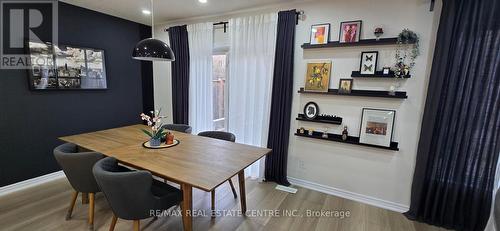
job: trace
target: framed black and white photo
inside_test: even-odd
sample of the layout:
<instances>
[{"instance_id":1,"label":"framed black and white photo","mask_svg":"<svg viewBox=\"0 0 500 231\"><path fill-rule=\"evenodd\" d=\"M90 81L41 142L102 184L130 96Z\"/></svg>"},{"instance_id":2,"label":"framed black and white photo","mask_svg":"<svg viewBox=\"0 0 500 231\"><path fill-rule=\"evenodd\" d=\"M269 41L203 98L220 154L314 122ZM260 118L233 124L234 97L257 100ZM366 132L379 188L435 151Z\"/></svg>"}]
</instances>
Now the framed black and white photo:
<instances>
[{"instance_id":1,"label":"framed black and white photo","mask_svg":"<svg viewBox=\"0 0 500 231\"><path fill-rule=\"evenodd\" d=\"M362 114L361 125L359 142L365 144L375 145L379 146L390 147L392 139L395 117L396 110L375 109L367 108L362 108Z\"/></svg>"},{"instance_id":2,"label":"framed black and white photo","mask_svg":"<svg viewBox=\"0 0 500 231\"><path fill-rule=\"evenodd\" d=\"M374 75L377 67L378 55L378 51L371 51L367 52L363 52L361 53L360 70L360 74L363 74Z\"/></svg>"},{"instance_id":3,"label":"framed black and white photo","mask_svg":"<svg viewBox=\"0 0 500 231\"><path fill-rule=\"evenodd\" d=\"M309 102L305 105L304 110L304 115L306 119L310 119L311 120L315 119L318 115L319 113L319 109L318 105L314 102Z\"/></svg>"},{"instance_id":4,"label":"framed black and white photo","mask_svg":"<svg viewBox=\"0 0 500 231\"><path fill-rule=\"evenodd\" d=\"M311 45L322 44L327 44L329 40L330 28L330 24L328 23L324 23L326 24L322 24L312 25L311 28L310 39L310 43Z\"/></svg>"},{"instance_id":5,"label":"framed black and white photo","mask_svg":"<svg viewBox=\"0 0 500 231\"><path fill-rule=\"evenodd\" d=\"M63 45L55 46L54 45L31 41L27 43L31 59L36 61L31 63L31 67L28 71L29 83L30 90L42 91L43 90L100 90L107 89L107 82L104 50L100 49L88 48L69 45Z\"/></svg>"}]
</instances>

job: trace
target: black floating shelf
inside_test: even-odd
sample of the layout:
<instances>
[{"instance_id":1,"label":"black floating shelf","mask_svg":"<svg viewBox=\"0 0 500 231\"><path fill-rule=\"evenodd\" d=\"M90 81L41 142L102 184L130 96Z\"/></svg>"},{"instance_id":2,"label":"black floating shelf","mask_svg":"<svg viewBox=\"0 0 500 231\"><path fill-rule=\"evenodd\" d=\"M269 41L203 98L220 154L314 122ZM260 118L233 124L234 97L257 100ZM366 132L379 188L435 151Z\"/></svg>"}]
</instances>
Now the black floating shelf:
<instances>
[{"instance_id":1,"label":"black floating shelf","mask_svg":"<svg viewBox=\"0 0 500 231\"><path fill-rule=\"evenodd\" d=\"M396 45L397 43L397 39L398 38L395 37L391 38L380 38L379 40L373 39L365 39L359 40L359 42L344 43L340 43L337 41L331 41L326 44L318 44L312 45L309 43L304 43L301 47L304 49L328 48L337 47L348 47L363 46L384 45Z\"/></svg>"},{"instance_id":2,"label":"black floating shelf","mask_svg":"<svg viewBox=\"0 0 500 231\"><path fill-rule=\"evenodd\" d=\"M386 75L384 75L382 71L376 71L375 74L371 75L372 74L361 74L360 71L352 71L351 77L356 78L385 78L400 79L405 78L403 79L411 78L411 75L406 75L401 78L396 78L394 72L390 72L390 74Z\"/></svg>"},{"instance_id":3,"label":"black floating shelf","mask_svg":"<svg viewBox=\"0 0 500 231\"><path fill-rule=\"evenodd\" d=\"M312 94L334 95L348 96L352 96L371 97L392 98L404 99L408 98L407 93L401 91L397 91L392 94L388 91L366 90L351 90L351 94L342 94L338 92L338 89L329 89L328 92L306 91L305 92L304 88L300 88L299 92L297 93Z\"/></svg>"},{"instance_id":4,"label":"black floating shelf","mask_svg":"<svg viewBox=\"0 0 500 231\"><path fill-rule=\"evenodd\" d=\"M397 142L391 142L391 143L390 147L381 146L368 144L364 144L359 142L359 137L348 136L347 140L346 141L342 140L342 136L337 134L328 133L328 138L323 138L322 136L322 132L313 132L313 135L308 135L306 130L306 133L302 134L298 131L300 130L298 128L295 134L297 136L310 138L336 142L345 143L364 146L382 149L397 151L399 151L398 144Z\"/></svg>"},{"instance_id":5,"label":"black floating shelf","mask_svg":"<svg viewBox=\"0 0 500 231\"><path fill-rule=\"evenodd\" d=\"M335 120L331 120L323 119L319 116L317 118L310 120L312 119L308 119L303 115L305 114L299 114L296 120L302 121L315 122L319 123L334 124L338 125L342 124L342 118L340 117L334 117Z\"/></svg>"}]
</instances>

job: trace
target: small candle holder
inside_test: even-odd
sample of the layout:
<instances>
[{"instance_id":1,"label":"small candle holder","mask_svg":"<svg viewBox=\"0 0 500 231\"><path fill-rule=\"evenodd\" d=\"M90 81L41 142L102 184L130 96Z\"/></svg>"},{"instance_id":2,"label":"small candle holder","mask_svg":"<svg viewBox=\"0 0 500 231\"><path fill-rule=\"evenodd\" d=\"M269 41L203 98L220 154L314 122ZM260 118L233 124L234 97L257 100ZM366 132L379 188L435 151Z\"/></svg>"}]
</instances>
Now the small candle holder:
<instances>
[{"instance_id":1,"label":"small candle holder","mask_svg":"<svg viewBox=\"0 0 500 231\"><path fill-rule=\"evenodd\" d=\"M382 28L379 27L375 28L374 33L375 37L376 35L376 39L378 42L380 38L383 33L384 33Z\"/></svg>"},{"instance_id":2,"label":"small candle holder","mask_svg":"<svg viewBox=\"0 0 500 231\"><path fill-rule=\"evenodd\" d=\"M322 138L328 138L329 137L327 131L325 130L322 135Z\"/></svg>"}]
</instances>

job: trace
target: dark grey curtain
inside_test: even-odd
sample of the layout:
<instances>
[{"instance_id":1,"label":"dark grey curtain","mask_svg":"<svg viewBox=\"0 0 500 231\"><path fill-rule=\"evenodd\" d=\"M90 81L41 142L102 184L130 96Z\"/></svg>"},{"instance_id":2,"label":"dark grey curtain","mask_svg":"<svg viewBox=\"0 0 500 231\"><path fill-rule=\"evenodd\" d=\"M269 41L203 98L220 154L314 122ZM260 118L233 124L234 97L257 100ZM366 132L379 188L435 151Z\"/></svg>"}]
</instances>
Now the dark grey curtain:
<instances>
[{"instance_id":1,"label":"dark grey curtain","mask_svg":"<svg viewBox=\"0 0 500 231\"><path fill-rule=\"evenodd\" d=\"M283 185L290 185L287 179L287 162L289 138L291 111L293 92L293 74L294 56L296 17L296 10L282 11L278 14L277 36L275 56L275 62L271 106L270 123L268 137L268 148L272 149L272 154L266 156L265 167L265 179L269 181L273 181Z\"/></svg>"},{"instance_id":2,"label":"dark grey curtain","mask_svg":"<svg viewBox=\"0 0 500 231\"><path fill-rule=\"evenodd\" d=\"M187 25L181 26L169 27L169 34L170 44L175 56L175 61L171 63L172 90L173 124L189 124L189 115L188 113L189 105L189 51Z\"/></svg>"},{"instance_id":3,"label":"dark grey curtain","mask_svg":"<svg viewBox=\"0 0 500 231\"><path fill-rule=\"evenodd\" d=\"M487 222L490 212L495 174L500 147L500 22L500 0L444 0L430 79L417 156L416 167L413 180L410 211L406 213L408 218L457 230L483 230Z\"/></svg>"},{"instance_id":4,"label":"dark grey curtain","mask_svg":"<svg viewBox=\"0 0 500 231\"><path fill-rule=\"evenodd\" d=\"M149 113L150 111L154 110L154 93L153 70L153 66L152 62L141 62L142 88L142 97L143 107L142 111L145 113ZM140 26L140 33L141 39L151 38L151 27L147 26Z\"/></svg>"}]
</instances>

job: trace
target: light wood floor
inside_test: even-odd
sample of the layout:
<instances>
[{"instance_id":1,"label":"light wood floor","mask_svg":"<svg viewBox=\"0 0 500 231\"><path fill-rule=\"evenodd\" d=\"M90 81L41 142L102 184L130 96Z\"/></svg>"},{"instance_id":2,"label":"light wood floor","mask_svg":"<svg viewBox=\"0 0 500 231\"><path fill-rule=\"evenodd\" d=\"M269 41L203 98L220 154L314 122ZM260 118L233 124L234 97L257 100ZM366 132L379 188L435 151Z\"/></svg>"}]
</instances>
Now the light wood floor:
<instances>
[{"instance_id":1,"label":"light wood floor","mask_svg":"<svg viewBox=\"0 0 500 231\"><path fill-rule=\"evenodd\" d=\"M289 194L285 192L274 190L275 184L247 180L247 202L248 210L262 211L267 210L290 211L291 215L304 215L302 216L273 216L250 216L246 217L225 215L214 219L201 216L194 218L194 230L310 230L320 230L375 231L379 230L388 231L430 231L445 230L420 223L409 221L401 214L303 188L299 188L297 194ZM71 198L72 189L66 179L61 179L19 192L0 197L0 230L6 231L11 230L68 230L72 231L87 230L86 222L88 205L82 205L79 197L71 220L65 222L65 217L68 205ZM182 230L182 224L181 217L160 217L155 222L150 219L141 221L141 229L146 230ZM103 195L99 193L96 198L95 230L108 230L112 214ZM218 210L233 211L239 211L239 200L233 198L229 185L225 184L217 189L216 204ZM210 205L210 194L196 189L193 193L193 210L209 211ZM307 210L324 211L350 211L350 216L342 219L333 217L307 217ZM132 230L132 221L118 220L115 230Z\"/></svg>"}]
</instances>

